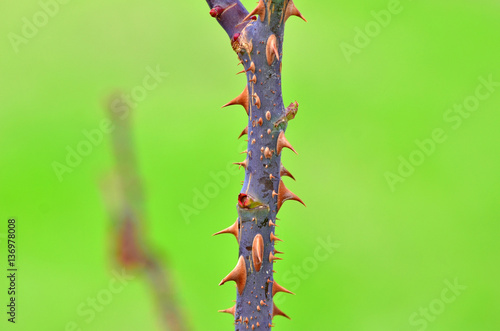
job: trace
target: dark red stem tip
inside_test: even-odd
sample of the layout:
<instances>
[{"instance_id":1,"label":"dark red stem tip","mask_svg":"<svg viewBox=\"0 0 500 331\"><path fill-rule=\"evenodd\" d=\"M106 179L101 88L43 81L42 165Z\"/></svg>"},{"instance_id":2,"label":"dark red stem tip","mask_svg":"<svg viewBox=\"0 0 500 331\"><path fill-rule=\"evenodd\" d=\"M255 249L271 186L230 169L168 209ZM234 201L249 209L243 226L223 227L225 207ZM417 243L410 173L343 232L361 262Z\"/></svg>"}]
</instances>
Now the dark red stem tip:
<instances>
[{"instance_id":1,"label":"dark red stem tip","mask_svg":"<svg viewBox=\"0 0 500 331\"><path fill-rule=\"evenodd\" d=\"M240 36L240 33L235 33L232 38L232 41L233 43L237 41Z\"/></svg>"},{"instance_id":2,"label":"dark red stem tip","mask_svg":"<svg viewBox=\"0 0 500 331\"><path fill-rule=\"evenodd\" d=\"M216 16L218 19L223 12L224 10L225 9L219 6L214 6L210 11L210 15L215 18Z\"/></svg>"},{"instance_id":3,"label":"dark red stem tip","mask_svg":"<svg viewBox=\"0 0 500 331\"><path fill-rule=\"evenodd\" d=\"M238 197L238 203L241 208L247 208L251 203L251 199L249 199L248 195L243 193L240 193Z\"/></svg>"}]
</instances>

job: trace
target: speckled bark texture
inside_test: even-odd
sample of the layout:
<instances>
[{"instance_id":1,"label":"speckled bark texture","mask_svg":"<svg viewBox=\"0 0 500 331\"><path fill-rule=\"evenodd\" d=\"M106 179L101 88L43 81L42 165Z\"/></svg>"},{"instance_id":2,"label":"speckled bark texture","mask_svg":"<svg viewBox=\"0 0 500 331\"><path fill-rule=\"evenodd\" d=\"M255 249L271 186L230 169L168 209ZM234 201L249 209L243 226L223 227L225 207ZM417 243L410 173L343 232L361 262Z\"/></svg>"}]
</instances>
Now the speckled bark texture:
<instances>
[{"instance_id":1,"label":"speckled bark texture","mask_svg":"<svg viewBox=\"0 0 500 331\"><path fill-rule=\"evenodd\" d=\"M284 147L294 150L284 136L289 120L294 119L299 104L295 102L285 109L282 97L281 82L281 72L283 36L286 19L293 15L303 18L291 0L260 0L256 8L249 13L239 1L206 0L211 9L210 13L220 24L230 37L232 47L243 64L247 85L239 96L224 106L242 105L248 115L248 126L242 133L248 135L248 146L245 160L236 164L245 167L245 178L242 189L238 197L237 211L238 215L237 221L230 227L218 233L231 233L237 238L239 245L239 257L235 268L221 281L221 285L228 281L235 281L237 290L236 305L223 311L234 315L235 330L270 330L274 315L287 316L273 304L273 296L278 292L290 292L276 283L273 274L273 263L280 258L276 257L275 243L280 240L275 235L276 214L285 200L295 200L302 202L298 197L287 189L281 180L282 176L294 177L281 165L281 154Z\"/></svg>"}]
</instances>

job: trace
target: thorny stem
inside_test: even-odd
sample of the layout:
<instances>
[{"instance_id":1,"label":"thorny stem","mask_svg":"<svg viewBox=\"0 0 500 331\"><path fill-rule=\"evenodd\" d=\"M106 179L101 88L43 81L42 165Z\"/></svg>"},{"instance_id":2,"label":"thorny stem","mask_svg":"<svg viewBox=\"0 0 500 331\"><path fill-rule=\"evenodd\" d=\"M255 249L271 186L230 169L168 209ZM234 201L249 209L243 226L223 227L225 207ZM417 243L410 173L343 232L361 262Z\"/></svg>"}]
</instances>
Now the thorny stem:
<instances>
[{"instance_id":1,"label":"thorny stem","mask_svg":"<svg viewBox=\"0 0 500 331\"><path fill-rule=\"evenodd\" d=\"M234 314L235 330L255 329L262 330L270 330L274 315L287 316L273 304L273 297L276 292L290 292L274 282L273 263L280 258L276 257L275 242L279 240L275 235L276 214L285 200L295 200L302 202L298 197L287 189L280 178L290 174L281 164L281 152L284 147L293 149L286 139L284 134L289 120L295 116L298 104L294 103L287 108L284 107L281 88L281 68L284 24L290 15L302 16L291 0L260 0L256 8L248 14L239 1L217 0L206 0L211 9L210 14L215 17L230 37L232 47L243 65L247 80L246 88L240 95L224 106L238 104L244 107L248 115L248 126L243 132L248 134L247 158L238 164L245 168L245 179L237 203L238 218L236 224L218 233L233 233L239 242L239 258L236 266L231 273L222 280L221 284L231 280L237 283L237 299L235 307L222 311Z\"/></svg>"}]
</instances>

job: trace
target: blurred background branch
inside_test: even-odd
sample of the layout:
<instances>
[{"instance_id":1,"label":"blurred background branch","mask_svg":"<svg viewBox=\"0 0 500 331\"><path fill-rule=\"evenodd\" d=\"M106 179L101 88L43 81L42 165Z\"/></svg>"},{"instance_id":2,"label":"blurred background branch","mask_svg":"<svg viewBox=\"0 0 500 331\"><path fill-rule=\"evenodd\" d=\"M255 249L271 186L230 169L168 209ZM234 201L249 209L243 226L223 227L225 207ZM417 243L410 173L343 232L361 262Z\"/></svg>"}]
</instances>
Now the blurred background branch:
<instances>
[{"instance_id":1,"label":"blurred background branch","mask_svg":"<svg viewBox=\"0 0 500 331\"><path fill-rule=\"evenodd\" d=\"M113 260L123 267L136 272L144 272L157 302L162 325L162 329L170 331L188 331L189 327L185 320L176 295L176 289L171 270L168 264L160 258L160 254L155 253L149 244L146 228L146 217L144 209L144 192L137 167L137 162L134 151L131 124L131 118L132 106L118 93L114 93L108 100L107 109L114 128L111 135L113 153L116 165L111 175L107 178L102 186L103 194L111 221L111 249L113 253Z\"/></svg>"}]
</instances>

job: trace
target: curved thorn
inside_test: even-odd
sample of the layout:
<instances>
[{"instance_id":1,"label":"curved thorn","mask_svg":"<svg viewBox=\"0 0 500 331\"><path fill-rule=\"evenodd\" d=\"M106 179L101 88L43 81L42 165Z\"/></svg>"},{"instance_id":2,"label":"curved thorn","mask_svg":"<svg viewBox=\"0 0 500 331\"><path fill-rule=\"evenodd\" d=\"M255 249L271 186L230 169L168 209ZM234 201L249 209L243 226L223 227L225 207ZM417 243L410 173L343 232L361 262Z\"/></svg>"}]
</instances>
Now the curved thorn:
<instances>
[{"instance_id":1,"label":"curved thorn","mask_svg":"<svg viewBox=\"0 0 500 331\"><path fill-rule=\"evenodd\" d=\"M279 292L289 293L290 294L295 295L294 293L281 286L275 281L273 281L272 297L273 296Z\"/></svg>"},{"instance_id":2,"label":"curved thorn","mask_svg":"<svg viewBox=\"0 0 500 331\"><path fill-rule=\"evenodd\" d=\"M305 18L296 7L292 0L290 0L287 6L285 14L285 18L284 21L286 22L289 17L293 15L293 16L297 16L304 20L306 23L307 21Z\"/></svg>"},{"instance_id":3,"label":"curved thorn","mask_svg":"<svg viewBox=\"0 0 500 331\"><path fill-rule=\"evenodd\" d=\"M248 103L249 99L248 92L248 86L245 86L245 88L240 95L235 98L226 104L221 107L222 108L232 105L239 105L243 106L248 116Z\"/></svg>"},{"instance_id":4,"label":"curved thorn","mask_svg":"<svg viewBox=\"0 0 500 331\"><path fill-rule=\"evenodd\" d=\"M252 18L250 17L254 15L259 15L261 22L263 22L265 18L265 6L263 0L259 0L259 2L257 6L242 20L244 21L246 21Z\"/></svg>"},{"instance_id":5,"label":"curved thorn","mask_svg":"<svg viewBox=\"0 0 500 331\"><path fill-rule=\"evenodd\" d=\"M282 163L280 166L280 176L287 176L293 179L294 181L295 179L294 177L283 165Z\"/></svg>"},{"instance_id":6,"label":"curved thorn","mask_svg":"<svg viewBox=\"0 0 500 331\"><path fill-rule=\"evenodd\" d=\"M291 318L278 308L277 308L275 304L273 302L273 319L274 317L274 316L279 315L285 317L289 319L291 319Z\"/></svg>"},{"instance_id":7,"label":"curved thorn","mask_svg":"<svg viewBox=\"0 0 500 331\"><path fill-rule=\"evenodd\" d=\"M273 241L279 241L283 242L283 240L275 236L274 233L271 232L270 236L270 240Z\"/></svg>"},{"instance_id":8,"label":"curved thorn","mask_svg":"<svg viewBox=\"0 0 500 331\"><path fill-rule=\"evenodd\" d=\"M269 262L272 263L277 260L282 260L284 259L274 256L275 255L271 252L270 251L269 258Z\"/></svg>"},{"instance_id":9,"label":"curved thorn","mask_svg":"<svg viewBox=\"0 0 500 331\"><path fill-rule=\"evenodd\" d=\"M243 130L238 137L238 139L242 137L243 135L248 134L248 126L246 126Z\"/></svg>"},{"instance_id":10,"label":"curved thorn","mask_svg":"<svg viewBox=\"0 0 500 331\"><path fill-rule=\"evenodd\" d=\"M234 224L227 228L218 232L215 233L211 236L215 236L220 234L224 234L228 233L229 234L233 234L238 241L238 235L239 231L238 226L238 219L237 219Z\"/></svg>"},{"instance_id":11,"label":"curved thorn","mask_svg":"<svg viewBox=\"0 0 500 331\"><path fill-rule=\"evenodd\" d=\"M305 206L306 206L304 202L296 195L294 193L287 189L282 180L280 180L278 192L278 196L277 207L278 211L279 211L283 203L284 202L288 200L294 200L299 202Z\"/></svg>"},{"instance_id":12,"label":"curved thorn","mask_svg":"<svg viewBox=\"0 0 500 331\"><path fill-rule=\"evenodd\" d=\"M278 137L277 146L277 154L279 155L284 147L291 149L295 154L298 154L288 141L285 136L285 135L284 131L281 131Z\"/></svg>"},{"instance_id":13,"label":"curved thorn","mask_svg":"<svg viewBox=\"0 0 500 331\"><path fill-rule=\"evenodd\" d=\"M220 286L227 282L228 281L235 281L238 289L239 294L241 295L243 291L246 284L246 278L247 278L245 261L244 260L243 256L240 256L240 257L236 266L226 277L222 279L218 286Z\"/></svg>"}]
</instances>

